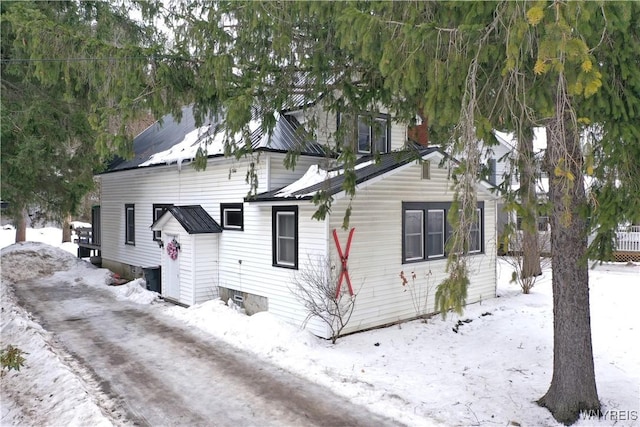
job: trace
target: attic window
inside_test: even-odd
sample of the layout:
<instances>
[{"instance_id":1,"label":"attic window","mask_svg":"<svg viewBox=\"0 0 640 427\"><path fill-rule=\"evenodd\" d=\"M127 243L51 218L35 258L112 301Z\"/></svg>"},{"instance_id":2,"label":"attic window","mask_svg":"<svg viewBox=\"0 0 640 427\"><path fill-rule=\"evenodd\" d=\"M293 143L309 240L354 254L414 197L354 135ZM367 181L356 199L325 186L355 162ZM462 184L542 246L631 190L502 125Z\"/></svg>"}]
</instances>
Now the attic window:
<instances>
[{"instance_id":1,"label":"attic window","mask_svg":"<svg viewBox=\"0 0 640 427\"><path fill-rule=\"evenodd\" d=\"M345 143L351 145L357 154L364 154L387 153L390 149L390 120L388 114L367 113L356 115L357 120L351 114L339 114L337 118L338 128L345 132Z\"/></svg>"},{"instance_id":2,"label":"attic window","mask_svg":"<svg viewBox=\"0 0 640 427\"><path fill-rule=\"evenodd\" d=\"M426 161L422 163L421 175L421 179L423 180L427 180L431 179L430 168L430 162L428 161Z\"/></svg>"}]
</instances>

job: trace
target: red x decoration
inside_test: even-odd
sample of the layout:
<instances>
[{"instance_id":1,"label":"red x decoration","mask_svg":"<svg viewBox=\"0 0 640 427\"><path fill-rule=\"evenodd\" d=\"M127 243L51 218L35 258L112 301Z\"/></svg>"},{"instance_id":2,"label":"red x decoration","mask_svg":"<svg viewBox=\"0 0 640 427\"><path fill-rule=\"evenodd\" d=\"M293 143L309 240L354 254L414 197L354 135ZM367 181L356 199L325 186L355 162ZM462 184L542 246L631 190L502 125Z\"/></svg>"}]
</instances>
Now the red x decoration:
<instances>
[{"instance_id":1,"label":"red x decoration","mask_svg":"<svg viewBox=\"0 0 640 427\"><path fill-rule=\"evenodd\" d=\"M336 298L338 298L340 294L343 278L346 279L350 295L353 296L354 294L348 270L348 265L347 265L353 234L356 228L351 228L348 236L346 248L344 253L343 253L338 236L336 228L333 231L333 236L341 263L341 270L336 291Z\"/></svg>"}]
</instances>

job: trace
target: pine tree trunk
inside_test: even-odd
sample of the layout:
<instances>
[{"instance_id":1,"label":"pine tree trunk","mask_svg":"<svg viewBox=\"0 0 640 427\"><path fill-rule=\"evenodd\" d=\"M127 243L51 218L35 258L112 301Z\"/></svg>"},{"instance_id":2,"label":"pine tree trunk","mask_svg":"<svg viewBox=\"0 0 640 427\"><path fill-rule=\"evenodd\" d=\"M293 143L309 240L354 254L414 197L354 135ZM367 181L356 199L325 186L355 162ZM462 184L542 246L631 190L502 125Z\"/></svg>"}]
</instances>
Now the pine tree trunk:
<instances>
[{"instance_id":1,"label":"pine tree trunk","mask_svg":"<svg viewBox=\"0 0 640 427\"><path fill-rule=\"evenodd\" d=\"M16 234L15 243L27 241L26 240L27 217L27 215L26 210L23 209L22 212L21 216L17 222L16 227Z\"/></svg>"},{"instance_id":2,"label":"pine tree trunk","mask_svg":"<svg viewBox=\"0 0 640 427\"><path fill-rule=\"evenodd\" d=\"M584 183L582 177L582 155L578 137L570 122L560 123L556 119L547 130L547 164L550 180L550 200L552 204L551 225L551 242L553 275L554 349L553 374L549 391L537 402L542 406L548 408L556 420L568 425L576 421L581 411L600 410L595 379L591 335L589 297L588 266L585 254L587 247L586 220L581 217L580 209L586 202ZM575 177L566 176L569 171ZM557 167L558 174L553 174Z\"/></svg>"},{"instance_id":3,"label":"pine tree trunk","mask_svg":"<svg viewBox=\"0 0 640 427\"><path fill-rule=\"evenodd\" d=\"M523 257L523 263L521 273L523 278L526 278L541 275L540 258L540 253L537 228L538 209L535 185L536 178L533 148L533 135L530 129L526 136L519 137L518 159L520 174L520 185L523 209L526 214L523 217L522 232L523 239L522 243Z\"/></svg>"},{"instance_id":4,"label":"pine tree trunk","mask_svg":"<svg viewBox=\"0 0 640 427\"><path fill-rule=\"evenodd\" d=\"M71 216L69 213L65 218L63 222L62 231L62 243L69 242L71 242Z\"/></svg>"}]
</instances>

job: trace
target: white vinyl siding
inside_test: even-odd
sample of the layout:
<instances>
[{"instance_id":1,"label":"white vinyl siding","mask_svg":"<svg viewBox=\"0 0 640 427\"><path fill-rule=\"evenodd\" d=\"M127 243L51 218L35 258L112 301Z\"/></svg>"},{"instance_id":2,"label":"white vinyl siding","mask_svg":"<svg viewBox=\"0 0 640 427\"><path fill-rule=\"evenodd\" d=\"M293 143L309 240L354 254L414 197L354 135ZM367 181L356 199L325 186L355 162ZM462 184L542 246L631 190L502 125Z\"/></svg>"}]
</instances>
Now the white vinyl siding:
<instances>
[{"instance_id":1,"label":"white vinyl siding","mask_svg":"<svg viewBox=\"0 0 640 427\"><path fill-rule=\"evenodd\" d=\"M360 185L352 204L350 227L355 228L348 264L351 280L358 295L355 310L345 333L391 323L417 316L411 301L404 291L398 276L402 270L408 275L412 271L416 272L417 280L426 287L428 281L431 291L427 303L428 311L435 311L435 290L438 284L446 278L446 257L403 265L402 245L403 241L402 218L402 202L408 200L419 200L427 202L440 202L453 199L447 168L439 167L439 158L431 161L431 180L421 180L421 166L415 163L399 168L377 181L373 180L367 185ZM484 252L469 258L470 281L467 300L469 304L496 296L495 197L486 190L478 190L478 201L484 201ZM348 198L341 198L333 202L329 228L338 230L346 242L346 232L341 230L343 215L349 203ZM337 266L337 255L334 245L330 245L331 256Z\"/></svg>"}]
</instances>

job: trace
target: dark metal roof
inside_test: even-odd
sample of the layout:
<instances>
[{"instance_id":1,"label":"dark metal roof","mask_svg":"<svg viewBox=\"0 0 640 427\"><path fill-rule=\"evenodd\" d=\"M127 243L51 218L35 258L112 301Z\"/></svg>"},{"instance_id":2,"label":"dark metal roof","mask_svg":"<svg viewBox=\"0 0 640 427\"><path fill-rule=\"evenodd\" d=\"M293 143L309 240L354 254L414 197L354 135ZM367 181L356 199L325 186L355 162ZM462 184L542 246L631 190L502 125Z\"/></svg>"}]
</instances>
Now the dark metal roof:
<instances>
[{"instance_id":1,"label":"dark metal roof","mask_svg":"<svg viewBox=\"0 0 640 427\"><path fill-rule=\"evenodd\" d=\"M171 213L174 217L189 234L219 233L222 232L222 228L204 209L201 205L191 205L187 206L171 206L167 208L167 212L154 222L153 227L158 223L163 216Z\"/></svg>"},{"instance_id":2,"label":"dark metal roof","mask_svg":"<svg viewBox=\"0 0 640 427\"><path fill-rule=\"evenodd\" d=\"M136 168L148 160L153 155L170 149L184 140L186 135L197 129L192 106L182 108L182 116L180 120L170 114L165 116L134 138L133 144L134 158L130 160L125 160L117 157L108 167L106 173ZM261 150L283 152L294 151L310 155L324 155L325 151L322 146L311 139L297 120L293 116L280 115L270 136L264 133L260 126L251 135L252 146L253 150ZM215 127L222 125L217 119L209 118L201 126L210 126L211 130L202 134L210 135L215 133ZM213 154L208 157L222 156L222 154Z\"/></svg>"},{"instance_id":3,"label":"dark metal roof","mask_svg":"<svg viewBox=\"0 0 640 427\"><path fill-rule=\"evenodd\" d=\"M133 144L134 158L130 160L125 160L121 158L115 159L109 166L107 171L110 172L135 168L149 159L154 154L162 152L169 149L183 140L187 134L196 129L195 120L193 113L192 107L184 107L182 110L182 117L179 121L171 114L164 116L161 121L156 122L134 138ZM211 123L211 119L207 123Z\"/></svg>"},{"instance_id":4,"label":"dark metal roof","mask_svg":"<svg viewBox=\"0 0 640 427\"><path fill-rule=\"evenodd\" d=\"M374 160L374 156L368 156L360 158L356 163L354 172L356 179L356 185L367 181L390 171L433 152L440 152L439 148L431 148L409 149L400 151L396 151L380 155L378 161L362 167L358 168L360 164ZM341 171L338 175L322 182L297 190L286 196L277 196L283 189L262 193L247 199L247 201L263 201L302 200L311 199L316 192L320 191L324 191L331 195L337 194L343 190L343 184L346 179L341 167L333 168L333 171Z\"/></svg>"},{"instance_id":5,"label":"dark metal roof","mask_svg":"<svg viewBox=\"0 0 640 427\"><path fill-rule=\"evenodd\" d=\"M253 132L251 136L252 146L253 150L264 149L269 149L277 151L293 151L305 154L318 155L325 155L325 150L321 145L312 140L309 135L295 117L286 115L280 115L272 132L271 135L265 133L260 127Z\"/></svg>"}]
</instances>

